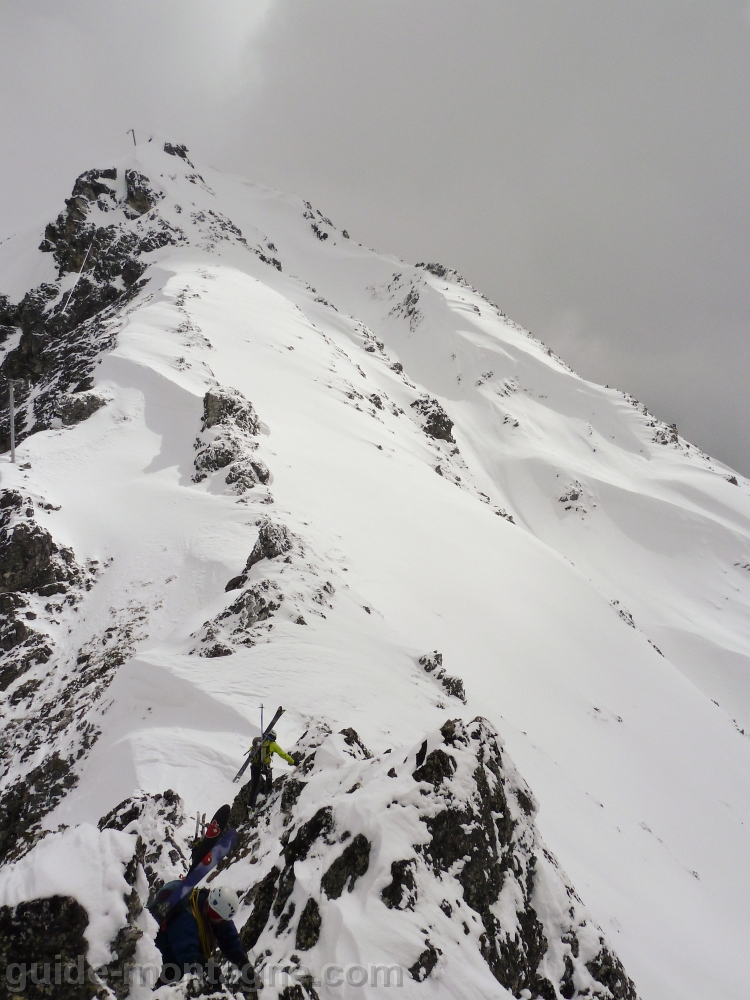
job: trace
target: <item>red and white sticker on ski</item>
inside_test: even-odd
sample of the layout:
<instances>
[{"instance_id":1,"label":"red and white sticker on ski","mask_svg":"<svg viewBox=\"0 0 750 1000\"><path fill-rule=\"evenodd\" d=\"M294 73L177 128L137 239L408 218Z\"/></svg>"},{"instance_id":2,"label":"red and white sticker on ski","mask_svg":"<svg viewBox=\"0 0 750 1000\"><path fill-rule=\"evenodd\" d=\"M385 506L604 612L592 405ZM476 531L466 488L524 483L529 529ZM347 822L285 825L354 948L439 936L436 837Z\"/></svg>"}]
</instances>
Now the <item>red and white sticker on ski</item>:
<instances>
[{"instance_id":1,"label":"red and white sticker on ski","mask_svg":"<svg viewBox=\"0 0 750 1000\"><path fill-rule=\"evenodd\" d=\"M171 909L180 903L195 885L199 883L235 846L238 836L236 830L231 829L226 831L205 856L200 863L187 874L184 880L175 889L170 897L168 908Z\"/></svg>"},{"instance_id":2,"label":"red and white sticker on ski","mask_svg":"<svg viewBox=\"0 0 750 1000\"><path fill-rule=\"evenodd\" d=\"M230 805L226 804L219 808L211 820L203 836L198 843L194 844L189 872L194 870L204 859L227 827L231 810Z\"/></svg>"}]
</instances>

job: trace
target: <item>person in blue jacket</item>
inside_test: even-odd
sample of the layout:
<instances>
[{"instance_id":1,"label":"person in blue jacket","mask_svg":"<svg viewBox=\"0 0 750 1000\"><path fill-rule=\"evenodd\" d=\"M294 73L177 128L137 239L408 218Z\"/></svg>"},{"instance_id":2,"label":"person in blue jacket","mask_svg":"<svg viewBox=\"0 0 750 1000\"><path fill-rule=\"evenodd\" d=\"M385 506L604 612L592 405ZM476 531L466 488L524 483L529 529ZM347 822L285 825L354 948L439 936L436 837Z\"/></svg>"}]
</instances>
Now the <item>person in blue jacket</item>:
<instances>
[{"instance_id":1,"label":"person in blue jacket","mask_svg":"<svg viewBox=\"0 0 750 1000\"><path fill-rule=\"evenodd\" d=\"M238 895L229 887L195 888L167 917L160 927L155 943L163 955L163 965L159 984L176 982L187 972L209 970L209 982L214 974L211 959L217 949L243 972L243 982L255 996L255 976L246 951L242 944L232 918L239 908Z\"/></svg>"}]
</instances>

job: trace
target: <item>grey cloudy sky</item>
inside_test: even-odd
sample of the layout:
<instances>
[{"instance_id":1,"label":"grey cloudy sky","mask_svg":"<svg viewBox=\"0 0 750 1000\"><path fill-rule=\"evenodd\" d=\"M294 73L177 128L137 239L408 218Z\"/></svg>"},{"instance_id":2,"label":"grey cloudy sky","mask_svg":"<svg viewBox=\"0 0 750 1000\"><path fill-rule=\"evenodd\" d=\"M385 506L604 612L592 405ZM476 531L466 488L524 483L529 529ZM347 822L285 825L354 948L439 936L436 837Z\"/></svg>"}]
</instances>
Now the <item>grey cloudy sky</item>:
<instances>
[{"instance_id":1,"label":"grey cloudy sky","mask_svg":"<svg viewBox=\"0 0 750 1000\"><path fill-rule=\"evenodd\" d=\"M456 268L587 377L631 391L694 442L749 475L747 391L750 366L750 8L736 0L217 0L0 0L0 237L56 212L78 173L125 151L128 129L162 131L187 144L197 158L308 198L365 244L414 260L438 260Z\"/></svg>"}]
</instances>

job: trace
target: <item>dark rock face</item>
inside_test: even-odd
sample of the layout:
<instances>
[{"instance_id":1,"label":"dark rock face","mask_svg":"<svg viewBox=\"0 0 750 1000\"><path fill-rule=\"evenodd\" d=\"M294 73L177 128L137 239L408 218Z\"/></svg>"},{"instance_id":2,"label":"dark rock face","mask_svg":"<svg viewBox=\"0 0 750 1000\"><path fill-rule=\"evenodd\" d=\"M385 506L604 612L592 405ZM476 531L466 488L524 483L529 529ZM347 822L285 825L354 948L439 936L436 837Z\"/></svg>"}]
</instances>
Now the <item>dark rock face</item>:
<instances>
[{"instance_id":1,"label":"dark rock face","mask_svg":"<svg viewBox=\"0 0 750 1000\"><path fill-rule=\"evenodd\" d=\"M392 882L381 891L381 899L390 909L408 909L413 910L418 897L414 873L415 859L410 859L392 862L391 867Z\"/></svg>"},{"instance_id":2,"label":"dark rock face","mask_svg":"<svg viewBox=\"0 0 750 1000\"><path fill-rule=\"evenodd\" d=\"M446 779L451 778L455 770L455 761L451 756L438 747L427 756L425 762L413 772L414 780L428 782L436 788Z\"/></svg>"},{"instance_id":3,"label":"dark rock face","mask_svg":"<svg viewBox=\"0 0 750 1000\"><path fill-rule=\"evenodd\" d=\"M54 752L40 765L28 772L24 779L18 779L3 791L0 797L0 862L17 855L32 846L38 838L38 827L40 819L57 804L67 791L76 785L78 779L72 768L74 760L63 758Z\"/></svg>"},{"instance_id":4,"label":"dark rock face","mask_svg":"<svg viewBox=\"0 0 750 1000\"><path fill-rule=\"evenodd\" d=\"M654 423L656 427L653 438L654 443L658 443L662 445L679 445L679 436L676 424L665 425L655 421Z\"/></svg>"},{"instance_id":5,"label":"dark rock face","mask_svg":"<svg viewBox=\"0 0 750 1000\"><path fill-rule=\"evenodd\" d=\"M87 716L90 706L100 697L111 681L117 668L133 653L136 642L145 636L139 625L144 609L132 607L122 619L118 617L101 633L96 633L56 670L40 661L52 656L53 646L46 636L34 633L8 652L0 654L0 673L8 691L2 710L3 721L0 730L0 759L14 762L14 768L0 777L0 860L14 860L28 851L40 837L42 819L77 782L76 763L87 754L99 735L96 725ZM72 589L64 598L49 601L43 613L52 617L66 615L79 597ZM0 595L0 607L9 607L17 620L27 613L25 597L18 594Z\"/></svg>"},{"instance_id":6,"label":"dark rock face","mask_svg":"<svg viewBox=\"0 0 750 1000\"><path fill-rule=\"evenodd\" d=\"M299 827L291 841L287 835L282 842L283 853L288 865L298 860L305 860L314 842L321 838L326 838L331 832L334 825L331 807L325 807L318 810L310 820Z\"/></svg>"},{"instance_id":7,"label":"dark rock face","mask_svg":"<svg viewBox=\"0 0 750 1000\"><path fill-rule=\"evenodd\" d=\"M271 474L265 463L258 459L252 459L245 462L236 462L228 472L226 478L226 482L234 487L234 491L241 494L259 484L268 485L271 479Z\"/></svg>"},{"instance_id":8,"label":"dark rock face","mask_svg":"<svg viewBox=\"0 0 750 1000\"><path fill-rule=\"evenodd\" d=\"M29 1000L86 1000L105 995L100 986L92 984L89 974L91 970L85 958L88 945L84 934L89 921L87 911L74 899L60 895L23 902L14 909L0 906L0 977L9 984L16 981L20 985L18 965L26 965L28 973L21 995ZM40 981L34 984L30 968L35 964L34 976Z\"/></svg>"},{"instance_id":9,"label":"dark rock face","mask_svg":"<svg viewBox=\"0 0 750 1000\"><path fill-rule=\"evenodd\" d=\"M39 250L53 254L58 270L58 281L33 288L15 306L4 296L0 297L0 332L21 331L19 345L5 356L0 369L4 376L25 381L17 386L17 442L34 432L49 428L54 417L61 416L64 424L78 422L98 408L92 400L79 404L72 402L69 395L92 389L92 374L98 357L113 346L113 332L107 321L143 288L146 264L141 255L163 246L185 241L184 234L154 214L143 215L158 199L145 178L131 170L126 175L127 198L121 201L117 190L117 171L113 169L87 171L76 180L71 197L55 222L48 224ZM9 448L9 423L6 399L0 403L0 450ZM63 293L59 279L70 272L78 275L73 286ZM111 225L100 225L90 219L101 219L102 213L114 213Z\"/></svg>"},{"instance_id":10,"label":"dark rock face","mask_svg":"<svg viewBox=\"0 0 750 1000\"><path fill-rule=\"evenodd\" d=\"M149 211L163 195L154 191L148 178L134 170L127 170L125 176L127 191L127 204L134 213L141 215Z\"/></svg>"},{"instance_id":11,"label":"dark rock face","mask_svg":"<svg viewBox=\"0 0 750 1000\"><path fill-rule=\"evenodd\" d=\"M106 405L107 400L95 392L81 392L76 394L67 395L60 398L57 404L57 414L61 419L64 426L72 426L85 420L100 408Z\"/></svg>"},{"instance_id":12,"label":"dark rock face","mask_svg":"<svg viewBox=\"0 0 750 1000\"><path fill-rule=\"evenodd\" d=\"M0 593L17 592L35 592L45 596L65 592L67 584L81 582L82 574L76 563L72 550L58 547L53 540L51 534L34 520L34 504L13 490L4 490L0 496L0 584Z\"/></svg>"},{"instance_id":13,"label":"dark rock face","mask_svg":"<svg viewBox=\"0 0 750 1000\"><path fill-rule=\"evenodd\" d=\"M616 956L606 949L603 939L601 941L602 949L594 959L585 964L593 978L607 988L614 1000L637 1000L633 983L626 974L622 964ZM570 992L566 997L573 997L576 993Z\"/></svg>"},{"instance_id":14,"label":"dark rock face","mask_svg":"<svg viewBox=\"0 0 750 1000\"><path fill-rule=\"evenodd\" d=\"M205 394L203 404L203 423L204 429L221 424L226 425L235 425L249 434L256 435L259 431L259 421L252 403L243 396L239 391L223 387L217 387L210 390Z\"/></svg>"},{"instance_id":15,"label":"dark rock face","mask_svg":"<svg viewBox=\"0 0 750 1000\"><path fill-rule=\"evenodd\" d=\"M371 759L372 755L359 737L356 731L351 726L340 731L340 735L344 736L346 744L354 750L353 756L362 757L366 759Z\"/></svg>"},{"instance_id":16,"label":"dark rock face","mask_svg":"<svg viewBox=\"0 0 750 1000\"><path fill-rule=\"evenodd\" d=\"M35 594L43 596L64 595L67 602L75 603L79 596L81 585L91 586L90 582L76 562L72 551L55 543L50 532L37 523L33 501L13 489L0 492L0 691L5 691L21 677L37 665L47 663L53 655L53 645L50 636L28 624L37 619L37 612L29 610L29 601L23 594ZM10 696L9 704L14 707L34 694L41 681L36 678L15 689ZM0 739L0 750L9 738L8 725Z\"/></svg>"},{"instance_id":17,"label":"dark rock face","mask_svg":"<svg viewBox=\"0 0 750 1000\"><path fill-rule=\"evenodd\" d=\"M272 599L273 589L267 580L249 588L242 593L224 613L217 617L221 619L234 615L238 615L238 629L243 630L251 627L258 622L272 617L274 611L278 610L280 606L279 601Z\"/></svg>"},{"instance_id":18,"label":"dark rock face","mask_svg":"<svg viewBox=\"0 0 750 1000\"><path fill-rule=\"evenodd\" d=\"M200 655L207 658L216 658L233 655L234 651L230 646L220 642L218 642L208 645L201 651Z\"/></svg>"},{"instance_id":19,"label":"dark rock face","mask_svg":"<svg viewBox=\"0 0 750 1000\"><path fill-rule=\"evenodd\" d=\"M446 723L441 730L446 748L477 748L477 765L473 775L474 791L470 799L460 805L440 787L454 775L456 762L449 749L436 748L414 773L415 780L429 781L446 800L446 809L423 820L431 834L421 853L437 873L451 871L462 862L458 877L466 904L481 917L485 932L480 937L481 952L496 979L516 996L526 988L535 997L554 999L558 995L555 985L538 971L551 943L531 901L537 879L538 855L527 838L525 822L513 818L500 748L485 726L477 719L471 732L460 721ZM520 907L516 904L517 933L513 939L506 934L492 909L509 877L513 878L523 901ZM584 966L596 978L595 970L623 970L619 962L599 938L600 952ZM568 969L581 966L576 925L572 925L563 938L571 944L560 982L572 982ZM598 980L601 988L594 995L636 1000L636 991L623 972L618 994L611 991L607 981ZM534 806L530 795L522 787L523 797L513 794L523 814L533 815Z\"/></svg>"},{"instance_id":20,"label":"dark rock face","mask_svg":"<svg viewBox=\"0 0 750 1000\"><path fill-rule=\"evenodd\" d=\"M365 835L357 834L321 878L321 887L329 899L338 899L347 885L350 892L352 891L357 879L366 873L369 867L369 859L371 846Z\"/></svg>"},{"instance_id":21,"label":"dark rock face","mask_svg":"<svg viewBox=\"0 0 750 1000\"><path fill-rule=\"evenodd\" d=\"M143 930L137 925L144 910L136 886L136 881L146 848L143 840L140 836L136 843L136 850L124 873L125 880L131 888L130 892L124 897L127 909L126 923L122 926L109 944L112 955L108 968L112 976L110 988L118 1000L126 1000L130 995L130 986L127 981L126 970L135 963L137 943L143 935Z\"/></svg>"},{"instance_id":22,"label":"dark rock face","mask_svg":"<svg viewBox=\"0 0 750 1000\"><path fill-rule=\"evenodd\" d=\"M258 538L249 556L244 570L241 575L230 580L225 589L227 591L238 589L247 581L249 571L256 564L264 559L272 559L287 553L293 548L292 535L285 526L267 521L261 524Z\"/></svg>"},{"instance_id":23,"label":"dark rock face","mask_svg":"<svg viewBox=\"0 0 750 1000\"><path fill-rule=\"evenodd\" d=\"M272 559L289 552L292 548L292 539L288 530L285 526L268 521L261 525L258 538L246 564L246 571L263 559Z\"/></svg>"},{"instance_id":24,"label":"dark rock face","mask_svg":"<svg viewBox=\"0 0 750 1000\"><path fill-rule=\"evenodd\" d=\"M419 288L412 286L407 293L403 300L399 302L390 310L389 315L401 317L408 320L410 330L414 332L424 317L418 306L420 295ZM399 274L397 278L402 277Z\"/></svg>"},{"instance_id":25,"label":"dark rock face","mask_svg":"<svg viewBox=\"0 0 750 1000\"><path fill-rule=\"evenodd\" d=\"M466 700L463 680L447 673L442 666L443 659L441 654L436 650L431 653L426 654L419 658L419 663L427 674L431 674L443 687L450 696L458 698L465 704Z\"/></svg>"},{"instance_id":26,"label":"dark rock face","mask_svg":"<svg viewBox=\"0 0 750 1000\"><path fill-rule=\"evenodd\" d=\"M440 967L446 952L457 958L454 931L443 936L446 918L463 930L461 953L468 964L484 966L512 996L545 1000L637 1000L635 987L533 827L536 808L533 796L505 754L497 734L485 720L475 719L471 724L452 719L413 748L373 757L351 729L334 734L323 723L307 731L294 749L298 776L278 777L271 793L249 817L247 811L248 785L237 794L230 819L239 832L238 856L258 864L259 876L244 898L253 909L241 933L243 943L261 953L260 965L289 961L289 951L307 952L311 969L326 959L316 953L332 908L340 921L340 900L347 888L353 895L352 904L363 914L382 903L392 925L411 937L417 929L422 940L402 964L416 983L449 971ZM412 829L413 854L393 857L389 816L403 829ZM374 913L373 936L384 919ZM304 881L295 865L304 861Z\"/></svg>"},{"instance_id":27,"label":"dark rock face","mask_svg":"<svg viewBox=\"0 0 750 1000\"><path fill-rule=\"evenodd\" d=\"M420 267L439 278L444 278L451 273L445 266L439 263L418 263L414 266Z\"/></svg>"},{"instance_id":28,"label":"dark rock face","mask_svg":"<svg viewBox=\"0 0 750 1000\"><path fill-rule=\"evenodd\" d=\"M452 434L453 422L436 399L425 396L415 401L410 405L423 419L424 430L427 435L436 439L444 440L451 443L455 443Z\"/></svg>"},{"instance_id":29,"label":"dark rock face","mask_svg":"<svg viewBox=\"0 0 750 1000\"><path fill-rule=\"evenodd\" d=\"M319 938L321 926L321 914L317 903L314 898L309 898L301 914L296 934L295 947L301 951L307 951L316 945Z\"/></svg>"},{"instance_id":30,"label":"dark rock face","mask_svg":"<svg viewBox=\"0 0 750 1000\"><path fill-rule=\"evenodd\" d=\"M266 925L271 913L271 909L276 893L276 886L280 872L275 866L270 872L245 895L245 903L253 902L253 909L250 916L243 926L240 935L243 945L248 949L253 948Z\"/></svg>"},{"instance_id":31,"label":"dark rock face","mask_svg":"<svg viewBox=\"0 0 750 1000\"><path fill-rule=\"evenodd\" d=\"M308 984L306 990L300 983L288 985L279 993L279 1000L309 1000L318 1000L318 995L312 985Z\"/></svg>"},{"instance_id":32,"label":"dark rock face","mask_svg":"<svg viewBox=\"0 0 750 1000\"><path fill-rule=\"evenodd\" d=\"M427 941L428 947L420 955L415 963L408 970L413 979L422 982L429 976L437 963L440 952Z\"/></svg>"},{"instance_id":33,"label":"dark rock face","mask_svg":"<svg viewBox=\"0 0 750 1000\"><path fill-rule=\"evenodd\" d=\"M210 473L229 467L225 480L235 493L241 494L259 484L268 485L271 475L265 464L253 454L259 444L253 439L259 432L260 425L253 405L238 390L217 386L205 394L203 404L203 421L201 435L195 441L196 455L194 462L196 472L192 479L199 483ZM213 435L205 435L209 429L214 429Z\"/></svg>"},{"instance_id":34,"label":"dark rock face","mask_svg":"<svg viewBox=\"0 0 750 1000\"><path fill-rule=\"evenodd\" d=\"M87 912L77 900L69 897L55 896L22 902L16 908L0 907L0 974L5 973L16 981L20 973L19 964L26 964L26 982L22 996L71 1000L90 1000L93 996L103 1000L108 997L124 1000L130 995L129 970L135 963L137 945L143 933L139 925L143 909L136 885L146 848L140 835L136 840L134 853L123 874L130 891L125 894L126 921L109 944L111 956L106 968L94 969L89 966L86 956L88 945L85 934L89 919ZM109 988L105 987L97 972L105 979Z\"/></svg>"},{"instance_id":35,"label":"dark rock face","mask_svg":"<svg viewBox=\"0 0 750 1000\"><path fill-rule=\"evenodd\" d=\"M283 813L289 814L296 804L301 793L305 787L306 783L294 777L289 777L284 781L283 786L280 806ZM301 758L298 751L297 758L293 753L292 755L299 764Z\"/></svg>"},{"instance_id":36,"label":"dark rock face","mask_svg":"<svg viewBox=\"0 0 750 1000\"><path fill-rule=\"evenodd\" d=\"M240 933L244 946L253 948L271 920L276 936L286 934L298 909L292 897L296 885L295 863L306 859L314 844L330 842L334 824L330 806L319 809L308 821L282 834L280 860L283 867L275 864L246 895L245 902L252 902L252 911ZM252 849L258 842L259 826L271 803L267 802L247 821L248 782L236 797L229 822L236 824L240 837L240 850ZM317 901L308 897L300 912L295 935L295 947L301 950L309 950L317 943L321 926L321 915ZM287 795L284 804L289 812L293 810L298 796L305 784L297 781L291 795ZM276 796L272 801L278 806L281 802Z\"/></svg>"},{"instance_id":37,"label":"dark rock face","mask_svg":"<svg viewBox=\"0 0 750 1000\"><path fill-rule=\"evenodd\" d=\"M225 468L233 462L243 456L244 448L244 441L233 436L225 435L211 442L197 453L194 462L197 474L194 478L196 482L204 479L206 474Z\"/></svg>"},{"instance_id":38,"label":"dark rock face","mask_svg":"<svg viewBox=\"0 0 750 1000\"><path fill-rule=\"evenodd\" d=\"M186 161L190 167L194 169L193 163L189 160L187 147L183 144L173 144L169 142L166 142L163 147L165 152L178 157Z\"/></svg>"},{"instance_id":39,"label":"dark rock face","mask_svg":"<svg viewBox=\"0 0 750 1000\"><path fill-rule=\"evenodd\" d=\"M0 593L0 691L5 691L17 678L21 676L37 663L47 663L53 652L48 636L35 630L28 625L28 618L24 619L27 613L22 610L28 606L26 601L19 593ZM21 689L12 696L12 704L26 696Z\"/></svg>"}]
</instances>

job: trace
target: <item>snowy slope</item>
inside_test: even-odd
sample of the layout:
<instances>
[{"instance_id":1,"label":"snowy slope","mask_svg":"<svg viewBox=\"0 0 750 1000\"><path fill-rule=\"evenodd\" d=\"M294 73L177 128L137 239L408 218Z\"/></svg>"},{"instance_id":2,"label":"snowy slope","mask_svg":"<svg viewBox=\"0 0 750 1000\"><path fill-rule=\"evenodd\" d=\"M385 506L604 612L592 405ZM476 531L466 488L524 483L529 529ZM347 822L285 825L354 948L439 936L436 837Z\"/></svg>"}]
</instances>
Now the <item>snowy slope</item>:
<instances>
[{"instance_id":1,"label":"snowy slope","mask_svg":"<svg viewBox=\"0 0 750 1000\"><path fill-rule=\"evenodd\" d=\"M291 746L311 724L354 728L373 753L416 745L451 718L487 717L540 804L536 827L646 1000L745 998L750 886L749 732L750 728L750 484L690 445L624 394L583 381L458 276L439 266L413 266L358 245L306 203L193 165L152 143L118 168L110 189L82 211L86 226L114 227L143 241L134 273L109 277L93 318L86 315L80 269L88 238L39 308L62 324L79 308L84 361L19 359L16 325L7 324L2 371L31 378L25 431L15 467L3 456L0 486L23 497L5 530L23 521L26 497L35 504L34 519L76 563L54 556L72 601L23 589L24 612L49 649L4 685L5 790L34 786L33 768L48 769L50 752L71 764L46 784L38 823L51 832L32 849L10 845L0 877L0 906L60 891L79 899L90 913L122 907L123 833L94 830L100 818L133 794L178 791L188 817L233 799L231 779L256 728L259 704L287 706L278 740ZM13 304L56 272L26 236L0 244L0 286ZM242 572L265 521L287 528L291 553L254 564L243 582L278 607L252 622L225 585ZM504 996L467 953L464 987L459 951L404 995ZM86 838L110 838L95 850L115 868L100 896L67 859ZM243 419L207 424L204 396L229 389L253 405ZM366 950L392 917L371 907L352 932L359 961L381 961ZM419 665L419 656L438 649L448 674L464 681L465 705ZM98 917L89 924L90 962L105 962L113 923ZM65 872L47 892L37 876L55 851ZM68 418L78 394L98 396L86 420ZM237 862L237 884L249 888L253 871ZM52 382L56 364L77 376ZM336 961L333 944L317 960Z\"/></svg>"}]
</instances>

